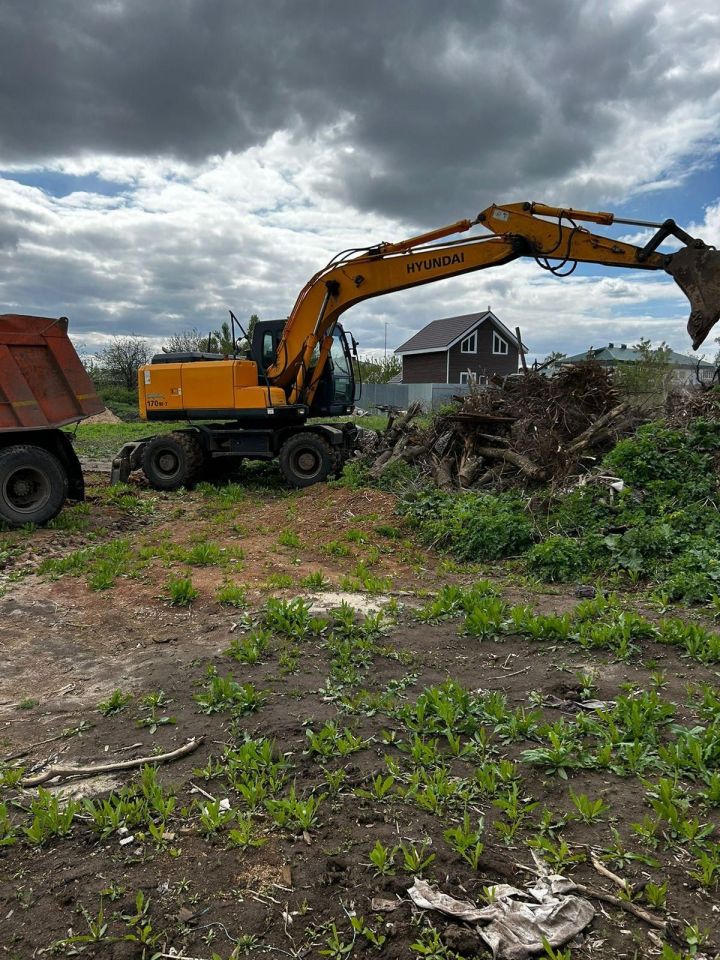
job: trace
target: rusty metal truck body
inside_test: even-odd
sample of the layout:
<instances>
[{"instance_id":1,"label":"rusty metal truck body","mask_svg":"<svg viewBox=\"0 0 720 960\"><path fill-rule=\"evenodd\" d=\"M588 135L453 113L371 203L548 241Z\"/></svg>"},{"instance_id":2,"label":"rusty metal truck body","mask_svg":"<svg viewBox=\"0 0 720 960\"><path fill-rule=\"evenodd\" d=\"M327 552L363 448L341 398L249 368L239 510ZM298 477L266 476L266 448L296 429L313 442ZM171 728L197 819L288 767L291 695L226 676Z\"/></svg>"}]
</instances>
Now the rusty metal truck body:
<instances>
[{"instance_id":1,"label":"rusty metal truck body","mask_svg":"<svg viewBox=\"0 0 720 960\"><path fill-rule=\"evenodd\" d=\"M11 527L44 523L56 516L67 499L80 500L84 498L84 486L81 468L69 435L60 428L101 412L104 407L67 334L68 319L7 314L0 316L0 520Z\"/></svg>"}]
</instances>

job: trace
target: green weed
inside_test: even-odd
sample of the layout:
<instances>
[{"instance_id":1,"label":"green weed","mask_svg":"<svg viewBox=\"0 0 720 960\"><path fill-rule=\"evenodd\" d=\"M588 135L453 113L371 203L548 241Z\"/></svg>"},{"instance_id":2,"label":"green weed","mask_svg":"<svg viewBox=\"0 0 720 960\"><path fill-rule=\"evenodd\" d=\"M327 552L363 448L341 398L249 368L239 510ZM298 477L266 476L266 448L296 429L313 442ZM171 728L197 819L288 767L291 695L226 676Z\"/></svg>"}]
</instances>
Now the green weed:
<instances>
[{"instance_id":1,"label":"green weed","mask_svg":"<svg viewBox=\"0 0 720 960\"><path fill-rule=\"evenodd\" d=\"M224 677L214 674L210 676L204 693L198 694L192 698L199 704L202 713L211 714L222 711L231 711L236 717L258 710L265 700L251 683L239 685L229 673Z\"/></svg>"},{"instance_id":2,"label":"green weed","mask_svg":"<svg viewBox=\"0 0 720 960\"><path fill-rule=\"evenodd\" d=\"M97 709L102 715L106 717L119 712L125 708L132 701L132 694L128 693L124 693L119 689L115 689L108 699L101 701L97 704Z\"/></svg>"},{"instance_id":3,"label":"green weed","mask_svg":"<svg viewBox=\"0 0 720 960\"><path fill-rule=\"evenodd\" d=\"M173 577L168 580L166 584L166 596L172 606L186 607L191 605L194 600L199 596L199 591L193 585L191 578L187 577Z\"/></svg>"},{"instance_id":4,"label":"green weed","mask_svg":"<svg viewBox=\"0 0 720 960\"><path fill-rule=\"evenodd\" d=\"M227 606L231 606L237 608L244 608L247 604L245 588L241 585L225 582L217 589L215 597L218 603Z\"/></svg>"}]
</instances>

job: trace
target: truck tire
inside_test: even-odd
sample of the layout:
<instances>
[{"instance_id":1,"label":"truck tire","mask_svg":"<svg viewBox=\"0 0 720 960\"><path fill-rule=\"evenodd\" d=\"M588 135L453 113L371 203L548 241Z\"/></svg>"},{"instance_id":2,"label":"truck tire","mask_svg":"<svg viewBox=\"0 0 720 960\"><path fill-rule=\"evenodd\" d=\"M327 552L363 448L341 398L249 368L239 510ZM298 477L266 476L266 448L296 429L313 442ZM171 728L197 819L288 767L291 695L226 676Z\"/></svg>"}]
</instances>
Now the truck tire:
<instances>
[{"instance_id":1,"label":"truck tire","mask_svg":"<svg viewBox=\"0 0 720 960\"><path fill-rule=\"evenodd\" d=\"M142 469L152 487L159 490L174 490L184 486L189 486L200 478L204 463L204 455L199 440L191 434L179 432L173 432L157 436L147 443L142 452Z\"/></svg>"},{"instance_id":2,"label":"truck tire","mask_svg":"<svg viewBox=\"0 0 720 960\"><path fill-rule=\"evenodd\" d=\"M290 437L280 449L279 458L280 469L289 484L294 487L306 487L322 481L336 468L335 456L329 444L317 434L309 432L303 432Z\"/></svg>"},{"instance_id":3,"label":"truck tire","mask_svg":"<svg viewBox=\"0 0 720 960\"><path fill-rule=\"evenodd\" d=\"M31 445L17 445L0 449L0 520L13 527L19 527L28 524L43 524L54 518L60 511L67 497L69 483L66 471L58 458L44 448Z\"/></svg>"}]
</instances>

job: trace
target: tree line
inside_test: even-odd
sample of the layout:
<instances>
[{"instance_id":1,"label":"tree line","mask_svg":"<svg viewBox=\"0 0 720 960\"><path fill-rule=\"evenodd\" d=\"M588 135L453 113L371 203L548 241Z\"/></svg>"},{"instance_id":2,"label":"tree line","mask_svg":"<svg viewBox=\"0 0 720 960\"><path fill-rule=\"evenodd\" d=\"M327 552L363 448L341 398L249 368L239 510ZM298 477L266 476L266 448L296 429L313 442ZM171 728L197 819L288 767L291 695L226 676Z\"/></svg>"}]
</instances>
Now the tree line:
<instances>
[{"instance_id":1,"label":"tree line","mask_svg":"<svg viewBox=\"0 0 720 960\"><path fill-rule=\"evenodd\" d=\"M128 391L136 392L138 370L142 365L150 362L153 352L147 340L139 335L115 336L110 343L86 362L86 367L98 387L116 387ZM234 348L231 325L225 321L219 329L204 333L195 328L182 330L169 336L161 348L163 353L185 353L200 352L231 356ZM402 370L400 358L392 355L378 358L369 355L357 360L357 372L364 382L375 383L386 383ZM258 314L252 314L244 330L251 343L255 326L259 319ZM237 339L237 347L242 350L246 343L241 334Z\"/></svg>"}]
</instances>

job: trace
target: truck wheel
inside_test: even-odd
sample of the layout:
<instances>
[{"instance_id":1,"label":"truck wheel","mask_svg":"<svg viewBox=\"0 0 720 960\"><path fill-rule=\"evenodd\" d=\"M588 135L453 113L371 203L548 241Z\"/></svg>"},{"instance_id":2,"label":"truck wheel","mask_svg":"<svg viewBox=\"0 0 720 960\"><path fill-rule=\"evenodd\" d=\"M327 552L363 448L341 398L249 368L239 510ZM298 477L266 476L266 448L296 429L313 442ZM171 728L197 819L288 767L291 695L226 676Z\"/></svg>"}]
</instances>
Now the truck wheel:
<instances>
[{"instance_id":1,"label":"truck wheel","mask_svg":"<svg viewBox=\"0 0 720 960\"><path fill-rule=\"evenodd\" d=\"M27 524L43 524L54 518L60 511L68 495L68 477L59 459L43 448L29 445L16 445L0 450L0 519L11 526L18 527Z\"/></svg>"},{"instance_id":2,"label":"truck wheel","mask_svg":"<svg viewBox=\"0 0 720 960\"><path fill-rule=\"evenodd\" d=\"M198 479L201 474L204 462L203 451L197 438L189 434L178 432L174 432L164 435L156 436L146 444L142 454L142 470L153 488L161 490L173 490L190 485Z\"/></svg>"},{"instance_id":3,"label":"truck wheel","mask_svg":"<svg viewBox=\"0 0 720 960\"><path fill-rule=\"evenodd\" d=\"M279 463L281 471L290 485L296 487L305 487L323 481L335 468L335 460L332 449L326 441L316 434L307 431L290 437L282 446L279 455Z\"/></svg>"}]
</instances>

